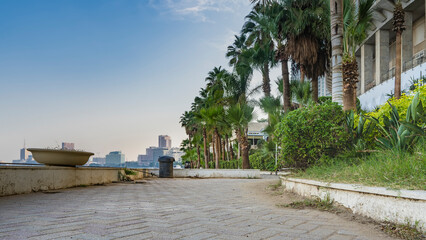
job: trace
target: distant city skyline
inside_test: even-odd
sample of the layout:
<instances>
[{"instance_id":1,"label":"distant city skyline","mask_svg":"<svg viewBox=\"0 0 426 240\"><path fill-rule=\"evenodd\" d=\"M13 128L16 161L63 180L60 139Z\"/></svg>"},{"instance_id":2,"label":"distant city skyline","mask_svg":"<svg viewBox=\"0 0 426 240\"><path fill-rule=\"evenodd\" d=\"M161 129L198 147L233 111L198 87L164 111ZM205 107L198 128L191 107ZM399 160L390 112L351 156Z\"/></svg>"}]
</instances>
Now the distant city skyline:
<instances>
[{"instance_id":1,"label":"distant city skyline","mask_svg":"<svg viewBox=\"0 0 426 240\"><path fill-rule=\"evenodd\" d=\"M142 150L150 146L157 146L157 136L166 133L173 138L172 147L178 147L186 135L179 123L180 114L189 109L194 98L205 84L204 78L216 65L230 69L225 55L227 46L233 43L234 35L238 35L244 22L244 18L251 10L250 1L244 0L227 1L223 0L211 1L181 0L135 1L123 0L87 1L83 0L59 1L3 0L0 10L0 21L2 25L0 44L0 161L11 161L19 158L19 151L25 138L27 147L60 147L61 142L76 142L76 149L90 151L103 157L111 151L119 150L126 154L127 160L135 161ZM261 75L256 71L252 83L253 87L261 84ZM281 71L277 68L271 71L272 83Z\"/></svg>"}]
</instances>

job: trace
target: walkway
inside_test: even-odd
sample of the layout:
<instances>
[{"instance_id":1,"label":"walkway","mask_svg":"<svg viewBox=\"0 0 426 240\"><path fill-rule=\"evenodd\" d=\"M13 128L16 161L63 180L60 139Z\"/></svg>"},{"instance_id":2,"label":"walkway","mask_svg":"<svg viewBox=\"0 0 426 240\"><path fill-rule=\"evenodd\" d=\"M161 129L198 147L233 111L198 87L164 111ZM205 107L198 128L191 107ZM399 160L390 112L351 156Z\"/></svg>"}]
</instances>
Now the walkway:
<instances>
[{"instance_id":1,"label":"walkway","mask_svg":"<svg viewBox=\"0 0 426 240\"><path fill-rule=\"evenodd\" d=\"M153 179L141 184L113 184L106 186L83 187L63 190L49 193L36 193L5 197L0 197L0 239L159 239L341 239L385 239L382 233L368 226L344 220L335 215L314 210L298 210L278 207L267 201L261 201L254 196L259 194L246 189L254 189L276 181L268 179Z\"/></svg>"}]
</instances>

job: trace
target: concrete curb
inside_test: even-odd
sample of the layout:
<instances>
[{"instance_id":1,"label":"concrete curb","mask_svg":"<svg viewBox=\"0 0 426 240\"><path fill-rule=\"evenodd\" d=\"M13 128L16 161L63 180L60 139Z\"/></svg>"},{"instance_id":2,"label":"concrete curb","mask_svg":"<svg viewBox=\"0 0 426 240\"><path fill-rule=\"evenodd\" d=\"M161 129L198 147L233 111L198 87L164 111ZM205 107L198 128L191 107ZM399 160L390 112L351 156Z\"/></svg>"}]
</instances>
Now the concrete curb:
<instances>
[{"instance_id":1,"label":"concrete curb","mask_svg":"<svg viewBox=\"0 0 426 240\"><path fill-rule=\"evenodd\" d=\"M288 190L306 197L317 197L324 199L328 197L332 200L350 209L355 213L370 217L379 221L390 221L396 223L405 224L409 223L421 231L426 231L426 191L416 190L391 190L381 187L369 187L353 184L329 183L311 180L281 177L282 184Z\"/></svg>"},{"instance_id":2,"label":"concrete curb","mask_svg":"<svg viewBox=\"0 0 426 240\"><path fill-rule=\"evenodd\" d=\"M173 177L176 178L194 177L197 178L260 178L260 170L256 169L200 169L173 169ZM158 169L154 170L150 170L151 173L158 175Z\"/></svg>"}]
</instances>

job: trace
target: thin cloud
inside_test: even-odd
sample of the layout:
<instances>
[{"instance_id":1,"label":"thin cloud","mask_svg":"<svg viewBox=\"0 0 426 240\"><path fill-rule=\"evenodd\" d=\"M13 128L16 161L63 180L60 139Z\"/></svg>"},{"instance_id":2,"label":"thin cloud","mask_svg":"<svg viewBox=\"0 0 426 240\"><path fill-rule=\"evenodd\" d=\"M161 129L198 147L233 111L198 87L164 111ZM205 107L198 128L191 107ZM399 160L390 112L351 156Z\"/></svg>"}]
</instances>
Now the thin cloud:
<instances>
[{"instance_id":1,"label":"thin cloud","mask_svg":"<svg viewBox=\"0 0 426 240\"><path fill-rule=\"evenodd\" d=\"M159 10L162 14L168 15L181 20L186 19L190 19L203 22L209 22L213 21L207 16L211 13L228 12L233 12L238 11L241 7L246 6L250 4L248 0L150 0L149 5L155 9Z\"/></svg>"}]
</instances>

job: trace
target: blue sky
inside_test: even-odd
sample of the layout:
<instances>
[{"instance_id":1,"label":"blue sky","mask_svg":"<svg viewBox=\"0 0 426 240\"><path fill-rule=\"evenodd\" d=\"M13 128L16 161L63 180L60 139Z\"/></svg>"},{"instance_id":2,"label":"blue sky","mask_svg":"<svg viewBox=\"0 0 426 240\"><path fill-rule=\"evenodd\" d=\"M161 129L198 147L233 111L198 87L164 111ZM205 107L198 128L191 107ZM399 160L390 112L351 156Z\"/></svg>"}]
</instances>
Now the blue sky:
<instances>
[{"instance_id":1,"label":"blue sky","mask_svg":"<svg viewBox=\"0 0 426 240\"><path fill-rule=\"evenodd\" d=\"M50 1L0 0L0 162L19 158L19 150L26 138L27 147L55 147L64 141L75 142L76 148L94 152L101 156L115 150L124 151L127 160L136 160L138 154L143 154L146 147L157 145L157 135L166 134L172 136L172 146L178 146L185 135L179 123L179 117L190 105L200 88L205 85L204 78L214 66L227 66L226 47L233 42L233 35L238 33L251 6L248 0L106 0L102 1L70 0Z\"/></svg>"}]
</instances>

